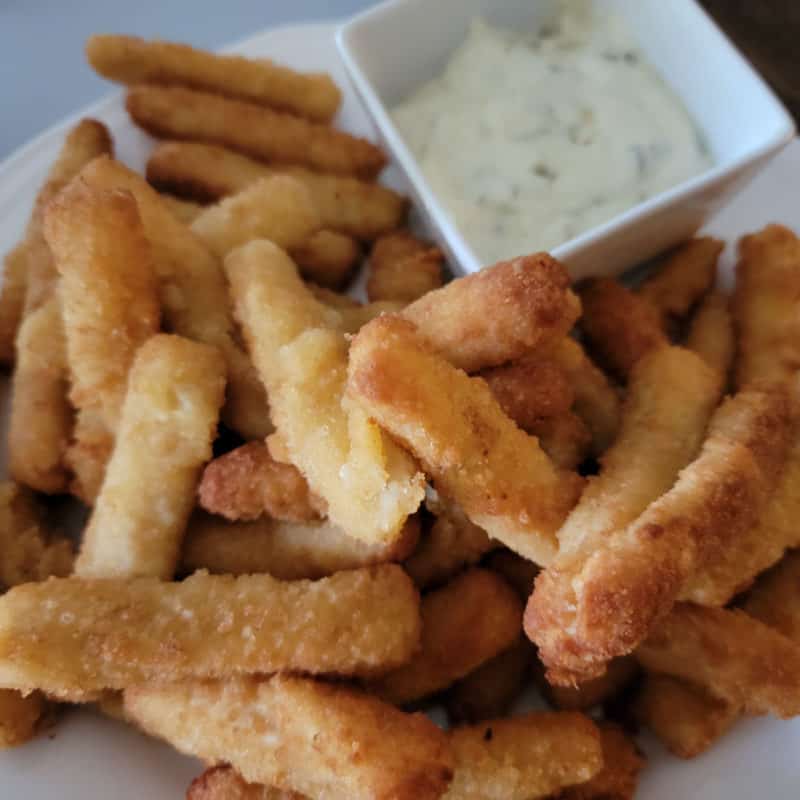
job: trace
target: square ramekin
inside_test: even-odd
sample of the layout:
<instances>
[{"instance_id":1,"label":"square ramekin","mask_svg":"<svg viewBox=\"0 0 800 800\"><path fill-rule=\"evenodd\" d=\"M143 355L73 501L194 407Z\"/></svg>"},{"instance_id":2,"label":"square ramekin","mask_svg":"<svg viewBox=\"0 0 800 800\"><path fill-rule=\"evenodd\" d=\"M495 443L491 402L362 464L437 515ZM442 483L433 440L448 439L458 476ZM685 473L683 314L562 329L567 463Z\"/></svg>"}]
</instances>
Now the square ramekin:
<instances>
[{"instance_id":1,"label":"square ramekin","mask_svg":"<svg viewBox=\"0 0 800 800\"><path fill-rule=\"evenodd\" d=\"M593 0L597 11L612 10L624 16L650 61L685 104L711 149L714 165L704 173L650 199L552 250L553 255L568 265L574 279L601 274L615 274L643 262L694 234L703 223L739 190L796 135L793 120L771 90L694 0ZM353 18L338 31L337 43L347 71L390 154L407 179L410 192L430 232L446 252L455 271L470 273L484 266L438 200L390 116L390 109L423 83L440 73L454 48L464 40L470 21L478 15L491 24L522 30L536 30L557 12L556 0L389 0Z\"/></svg>"}]
</instances>

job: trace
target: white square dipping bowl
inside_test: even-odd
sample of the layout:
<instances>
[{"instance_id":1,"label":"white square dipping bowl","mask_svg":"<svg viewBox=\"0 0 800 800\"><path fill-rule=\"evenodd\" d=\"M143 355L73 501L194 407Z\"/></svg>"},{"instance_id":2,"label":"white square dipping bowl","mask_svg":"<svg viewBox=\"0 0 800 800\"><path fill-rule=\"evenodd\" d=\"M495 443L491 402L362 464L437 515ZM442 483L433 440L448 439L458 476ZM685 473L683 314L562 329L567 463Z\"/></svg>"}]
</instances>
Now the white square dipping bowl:
<instances>
[{"instance_id":1,"label":"white square dipping bowl","mask_svg":"<svg viewBox=\"0 0 800 800\"><path fill-rule=\"evenodd\" d=\"M643 202L552 250L553 255L567 264L574 279L621 272L643 262L694 234L707 218L717 211L793 138L796 129L785 107L694 0L593 0L597 10L612 10L625 18L646 56L684 103L710 149L714 165L705 172ZM427 81L441 73L453 50L465 39L471 20L479 15L492 25L535 32L557 12L556 0L389 0L353 18L338 31L337 43L347 71L383 141L407 179L411 194L433 236L446 253L454 269L464 275L484 267L451 217L444 210L390 116L390 109Z\"/></svg>"}]
</instances>

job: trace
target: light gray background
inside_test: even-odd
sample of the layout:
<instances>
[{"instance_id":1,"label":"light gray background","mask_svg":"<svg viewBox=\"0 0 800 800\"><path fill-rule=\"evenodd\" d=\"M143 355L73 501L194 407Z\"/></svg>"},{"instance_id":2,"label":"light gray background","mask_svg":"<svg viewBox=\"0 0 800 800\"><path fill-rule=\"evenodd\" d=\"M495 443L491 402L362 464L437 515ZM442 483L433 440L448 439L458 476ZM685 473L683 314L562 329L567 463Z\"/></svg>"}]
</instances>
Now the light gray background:
<instances>
[{"instance_id":1,"label":"light gray background","mask_svg":"<svg viewBox=\"0 0 800 800\"><path fill-rule=\"evenodd\" d=\"M198 0L0 0L0 161L28 140L62 118L114 90L112 85L94 75L86 63L83 53L84 42L91 33L113 32L171 39L203 47L218 47L268 27L295 22L341 19L373 4L368 0Z\"/></svg>"}]
</instances>

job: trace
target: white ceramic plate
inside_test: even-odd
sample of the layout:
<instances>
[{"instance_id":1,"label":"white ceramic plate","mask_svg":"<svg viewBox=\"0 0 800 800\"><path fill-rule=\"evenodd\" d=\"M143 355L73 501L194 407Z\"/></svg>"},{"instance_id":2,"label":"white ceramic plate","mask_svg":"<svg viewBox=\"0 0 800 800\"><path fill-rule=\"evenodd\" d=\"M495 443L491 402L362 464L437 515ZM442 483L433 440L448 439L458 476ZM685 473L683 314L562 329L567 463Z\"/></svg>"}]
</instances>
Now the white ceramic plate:
<instances>
[{"instance_id":1,"label":"white ceramic plate","mask_svg":"<svg viewBox=\"0 0 800 800\"><path fill-rule=\"evenodd\" d=\"M53 732L21 748L0 753L0 799L51 800L55 795L62 800L129 800L182 798L189 781L203 769L200 764L119 724L87 711L69 713ZM800 781L800 723L760 719L743 722L710 753L691 762L679 762L647 738L641 741L650 759L637 797L643 800L674 800L678 798L712 800L750 800L757 797L773 800L797 800ZM36 192L56 154L66 129L80 117L91 115L110 125L120 158L137 170L143 167L151 140L129 123L120 94L105 99L45 133L0 165L0 253L6 252L20 237ZM707 230L730 241L773 220L800 229L800 206L797 188L800 184L800 142L795 141L722 213L711 222ZM345 90L345 101L338 124L351 131L368 136L375 134L347 82L334 45L335 24L319 24L269 30L228 49L250 56L269 56L299 68L328 70ZM723 261L729 277L733 259L730 246ZM0 412L7 401L6 386L0 387Z\"/></svg>"}]
</instances>

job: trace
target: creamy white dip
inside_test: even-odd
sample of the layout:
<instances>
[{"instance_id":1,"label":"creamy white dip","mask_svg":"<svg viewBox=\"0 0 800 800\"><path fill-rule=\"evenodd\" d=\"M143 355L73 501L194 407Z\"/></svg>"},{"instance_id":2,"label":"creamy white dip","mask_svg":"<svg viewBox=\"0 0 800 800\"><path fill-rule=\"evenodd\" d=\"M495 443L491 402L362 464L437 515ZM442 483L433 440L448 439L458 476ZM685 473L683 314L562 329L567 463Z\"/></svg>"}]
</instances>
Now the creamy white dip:
<instances>
[{"instance_id":1,"label":"creamy white dip","mask_svg":"<svg viewBox=\"0 0 800 800\"><path fill-rule=\"evenodd\" d=\"M682 103L649 64L623 20L612 14L593 15L585 2L565 2L558 22L532 36L495 28L476 18L466 39L453 54L442 75L422 87L393 110L394 119L434 192L479 257L486 263L537 250L550 249L710 167L711 161L700 135Z\"/></svg>"}]
</instances>

